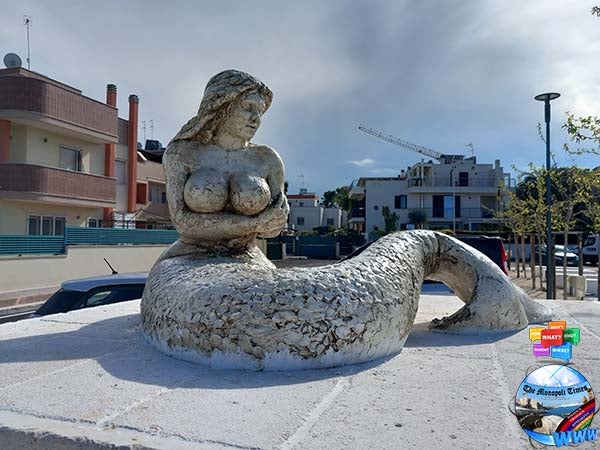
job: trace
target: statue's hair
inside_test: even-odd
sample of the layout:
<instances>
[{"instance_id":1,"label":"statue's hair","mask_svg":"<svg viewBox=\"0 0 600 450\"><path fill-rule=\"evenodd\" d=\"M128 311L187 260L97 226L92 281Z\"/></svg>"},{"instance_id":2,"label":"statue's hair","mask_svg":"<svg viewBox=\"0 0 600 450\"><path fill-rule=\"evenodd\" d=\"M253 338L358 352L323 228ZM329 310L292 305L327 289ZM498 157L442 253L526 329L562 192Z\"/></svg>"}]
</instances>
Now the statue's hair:
<instances>
[{"instance_id":1,"label":"statue's hair","mask_svg":"<svg viewBox=\"0 0 600 450\"><path fill-rule=\"evenodd\" d=\"M256 92L262 97L265 103L265 111L269 108L273 95L271 90L262 82L251 75L241 71L231 69L219 73L212 77L207 84L197 115L188 121L171 141L188 140L199 141L205 144L212 142L219 128L229 115L232 106L244 96Z\"/></svg>"}]
</instances>

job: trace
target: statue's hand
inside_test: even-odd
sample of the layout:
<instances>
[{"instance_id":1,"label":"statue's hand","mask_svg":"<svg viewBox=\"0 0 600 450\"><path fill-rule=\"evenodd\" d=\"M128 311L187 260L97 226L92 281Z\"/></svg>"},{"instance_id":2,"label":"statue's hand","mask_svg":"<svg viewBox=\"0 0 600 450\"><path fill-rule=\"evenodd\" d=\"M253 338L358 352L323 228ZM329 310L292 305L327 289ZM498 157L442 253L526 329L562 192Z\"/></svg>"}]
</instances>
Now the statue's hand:
<instances>
[{"instance_id":1,"label":"statue's hand","mask_svg":"<svg viewBox=\"0 0 600 450\"><path fill-rule=\"evenodd\" d=\"M289 211L289 206L285 197L280 194L274 201L272 205L267 208L264 212L259 215L262 223L261 229L259 231L259 235L264 236L276 236L286 224Z\"/></svg>"}]
</instances>

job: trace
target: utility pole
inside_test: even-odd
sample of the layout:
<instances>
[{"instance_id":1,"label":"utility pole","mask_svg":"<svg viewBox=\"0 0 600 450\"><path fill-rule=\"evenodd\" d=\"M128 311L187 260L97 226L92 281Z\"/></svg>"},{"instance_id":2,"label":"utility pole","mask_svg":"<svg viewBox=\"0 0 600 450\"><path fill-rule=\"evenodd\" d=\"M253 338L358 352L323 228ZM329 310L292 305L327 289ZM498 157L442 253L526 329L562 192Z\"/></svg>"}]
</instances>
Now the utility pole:
<instances>
[{"instance_id":1,"label":"utility pole","mask_svg":"<svg viewBox=\"0 0 600 450\"><path fill-rule=\"evenodd\" d=\"M154 123L153 119L151 120L149 120L149 124L150 130L151 138L153 141L153 135Z\"/></svg>"},{"instance_id":2,"label":"utility pole","mask_svg":"<svg viewBox=\"0 0 600 450\"><path fill-rule=\"evenodd\" d=\"M31 63L30 50L30 28L32 25L32 20L31 16L25 15L24 18L24 25L26 26L27 32L27 60L28 70L32 69L31 68L30 61Z\"/></svg>"},{"instance_id":3,"label":"utility pole","mask_svg":"<svg viewBox=\"0 0 600 450\"><path fill-rule=\"evenodd\" d=\"M146 122L145 120L141 122L142 126L144 141L144 147L146 144L145 145L146 139Z\"/></svg>"}]
</instances>

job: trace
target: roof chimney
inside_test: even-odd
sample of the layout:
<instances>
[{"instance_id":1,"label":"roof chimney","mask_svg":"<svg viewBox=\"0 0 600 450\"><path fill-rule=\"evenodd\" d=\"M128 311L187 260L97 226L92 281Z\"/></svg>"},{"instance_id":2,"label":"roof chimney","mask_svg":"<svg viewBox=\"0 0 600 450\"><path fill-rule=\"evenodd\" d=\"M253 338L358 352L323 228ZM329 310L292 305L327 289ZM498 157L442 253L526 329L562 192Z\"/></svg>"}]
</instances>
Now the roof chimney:
<instances>
[{"instance_id":1,"label":"roof chimney","mask_svg":"<svg viewBox=\"0 0 600 450\"><path fill-rule=\"evenodd\" d=\"M136 210L137 180L137 152L138 130L138 112L139 100L138 96L133 94L129 96L128 144L128 199L127 206L128 212L133 212Z\"/></svg>"},{"instance_id":2,"label":"roof chimney","mask_svg":"<svg viewBox=\"0 0 600 450\"><path fill-rule=\"evenodd\" d=\"M105 176L110 177L115 177L115 143L107 143L105 146L105 155L104 159L105 165ZM106 88L106 104L116 108L117 98L117 87L113 84L108 84ZM109 225L112 221L113 212L113 208L103 208L103 221L105 226Z\"/></svg>"}]
</instances>

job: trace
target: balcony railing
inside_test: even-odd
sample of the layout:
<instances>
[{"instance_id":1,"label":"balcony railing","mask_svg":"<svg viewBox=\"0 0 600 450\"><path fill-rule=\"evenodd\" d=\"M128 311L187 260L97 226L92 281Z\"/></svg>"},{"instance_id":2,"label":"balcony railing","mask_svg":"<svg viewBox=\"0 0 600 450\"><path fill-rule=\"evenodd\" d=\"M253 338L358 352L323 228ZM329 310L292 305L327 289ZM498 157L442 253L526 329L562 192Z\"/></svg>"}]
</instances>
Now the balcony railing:
<instances>
[{"instance_id":1,"label":"balcony railing","mask_svg":"<svg viewBox=\"0 0 600 450\"><path fill-rule=\"evenodd\" d=\"M454 210L453 208L419 208L424 211L428 220L452 220L454 216L457 219L486 219L493 218L497 215L494 210L483 207L479 208L462 208Z\"/></svg>"},{"instance_id":2,"label":"balcony railing","mask_svg":"<svg viewBox=\"0 0 600 450\"><path fill-rule=\"evenodd\" d=\"M348 218L348 219L357 218L365 218L365 208L363 207L355 207L357 208L353 208L349 211Z\"/></svg>"},{"instance_id":3,"label":"balcony railing","mask_svg":"<svg viewBox=\"0 0 600 450\"><path fill-rule=\"evenodd\" d=\"M111 203L116 203L116 179L92 174L36 165L19 163L0 163L0 193L6 192L38 194L50 196L63 197L69 199Z\"/></svg>"},{"instance_id":4,"label":"balcony railing","mask_svg":"<svg viewBox=\"0 0 600 450\"><path fill-rule=\"evenodd\" d=\"M452 185L450 177L427 177L422 179L416 178L412 178L408 180L408 184L409 188L418 187L444 187L451 188ZM459 180L456 176L454 182L455 187L459 188L466 187L495 187L499 184L495 178L485 177L471 177L468 179Z\"/></svg>"},{"instance_id":5,"label":"balcony railing","mask_svg":"<svg viewBox=\"0 0 600 450\"><path fill-rule=\"evenodd\" d=\"M27 76L15 76L0 76L0 110L26 111L40 114L44 116L87 129L117 139L117 109L82 95L76 91L52 82Z\"/></svg>"}]
</instances>

